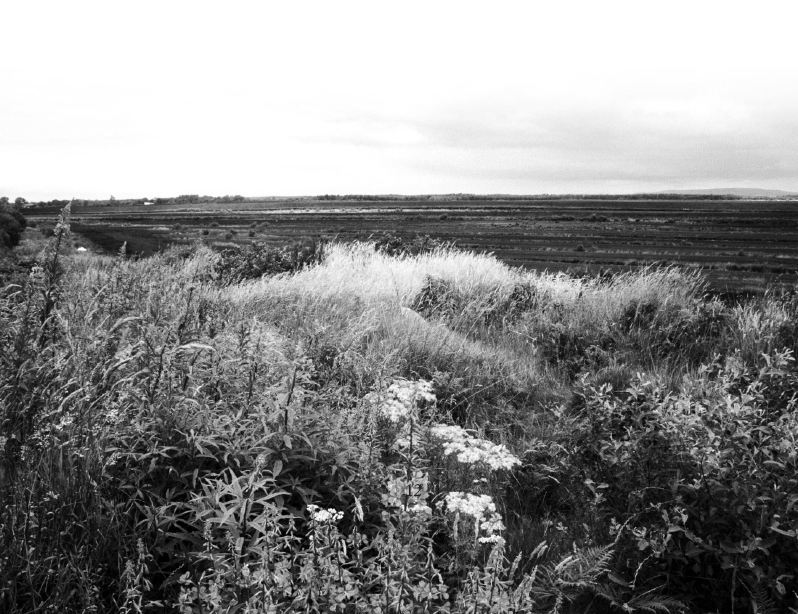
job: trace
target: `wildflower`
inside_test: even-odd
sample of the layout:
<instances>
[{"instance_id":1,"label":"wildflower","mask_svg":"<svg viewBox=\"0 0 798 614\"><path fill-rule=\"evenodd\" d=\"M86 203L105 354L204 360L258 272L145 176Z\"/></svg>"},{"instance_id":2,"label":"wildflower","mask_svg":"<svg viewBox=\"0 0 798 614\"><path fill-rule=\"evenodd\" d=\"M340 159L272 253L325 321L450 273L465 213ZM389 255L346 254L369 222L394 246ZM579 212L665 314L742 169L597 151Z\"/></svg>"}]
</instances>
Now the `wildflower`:
<instances>
[{"instance_id":1,"label":"wildflower","mask_svg":"<svg viewBox=\"0 0 798 614\"><path fill-rule=\"evenodd\" d=\"M489 519L485 520L480 523L480 528L487 533L490 534L503 531L506 528L501 519L501 517L498 513L494 513Z\"/></svg>"},{"instance_id":2,"label":"wildflower","mask_svg":"<svg viewBox=\"0 0 798 614\"><path fill-rule=\"evenodd\" d=\"M383 416L393 423L397 423L409 416L413 408L409 405L403 403L395 399L386 399L380 407L380 411Z\"/></svg>"},{"instance_id":3,"label":"wildflower","mask_svg":"<svg viewBox=\"0 0 798 614\"><path fill-rule=\"evenodd\" d=\"M477 495L469 493L455 492L447 493L445 500L447 511L454 514L457 523L461 514L472 518L474 522L474 536L476 540L481 530L485 535L477 540L481 543L498 543L500 538L497 534L505 529L501 516L496 510L496 506L492 498L488 495Z\"/></svg>"},{"instance_id":4,"label":"wildflower","mask_svg":"<svg viewBox=\"0 0 798 614\"><path fill-rule=\"evenodd\" d=\"M423 402L434 403L436 398L432 391L432 387L430 383L422 380L418 381L397 381L388 388L388 393L393 395L397 400L406 405L420 404Z\"/></svg>"},{"instance_id":5,"label":"wildflower","mask_svg":"<svg viewBox=\"0 0 798 614\"><path fill-rule=\"evenodd\" d=\"M114 467L117 463L121 455L120 455L119 451L115 451L106 459L104 468Z\"/></svg>"},{"instance_id":6,"label":"wildflower","mask_svg":"<svg viewBox=\"0 0 798 614\"><path fill-rule=\"evenodd\" d=\"M483 544L494 543L502 545L506 543L503 537L497 534L493 534L485 537L480 537L478 541Z\"/></svg>"},{"instance_id":7,"label":"wildflower","mask_svg":"<svg viewBox=\"0 0 798 614\"><path fill-rule=\"evenodd\" d=\"M333 524L343 519L343 513L332 508L327 509L323 509L316 505L310 503L307 507L313 521L319 524L331 523Z\"/></svg>"},{"instance_id":8,"label":"wildflower","mask_svg":"<svg viewBox=\"0 0 798 614\"><path fill-rule=\"evenodd\" d=\"M490 442L473 436L459 426L440 425L432 426L431 435L443 442L443 451L446 456L455 455L458 461L465 464L484 464L494 471L501 469L511 469L515 466L521 464L520 459L514 455L503 445Z\"/></svg>"},{"instance_id":9,"label":"wildflower","mask_svg":"<svg viewBox=\"0 0 798 614\"><path fill-rule=\"evenodd\" d=\"M431 383L424 381L414 381L398 380L389 386L386 396L380 400L379 395L369 395L368 400L379 402L379 411L382 416L395 424L412 417L416 408L428 403L435 403L436 398L432 391Z\"/></svg>"},{"instance_id":10,"label":"wildflower","mask_svg":"<svg viewBox=\"0 0 798 614\"><path fill-rule=\"evenodd\" d=\"M414 514L419 515L432 515L432 509L428 506L424 504L416 504L412 506L407 510Z\"/></svg>"},{"instance_id":11,"label":"wildflower","mask_svg":"<svg viewBox=\"0 0 798 614\"><path fill-rule=\"evenodd\" d=\"M445 498L445 504L448 511L454 513L458 512L479 520L489 512L496 513L496 507L491 495L478 495L454 491L447 494Z\"/></svg>"}]
</instances>

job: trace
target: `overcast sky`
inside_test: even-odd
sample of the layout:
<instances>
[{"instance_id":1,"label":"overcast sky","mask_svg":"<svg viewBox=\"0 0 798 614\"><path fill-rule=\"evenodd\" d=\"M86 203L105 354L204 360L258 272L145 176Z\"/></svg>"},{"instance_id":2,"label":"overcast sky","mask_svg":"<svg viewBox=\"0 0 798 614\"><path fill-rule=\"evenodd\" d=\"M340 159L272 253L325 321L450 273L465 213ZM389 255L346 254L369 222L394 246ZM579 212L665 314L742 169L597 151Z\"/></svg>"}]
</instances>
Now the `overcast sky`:
<instances>
[{"instance_id":1,"label":"overcast sky","mask_svg":"<svg viewBox=\"0 0 798 614\"><path fill-rule=\"evenodd\" d=\"M795 2L570 2L387 2L177 2L34 2L0 3L0 195L38 199L172 196L180 194L307 195L329 193L614 193L714 187L759 187L798 191L798 59Z\"/></svg>"}]
</instances>

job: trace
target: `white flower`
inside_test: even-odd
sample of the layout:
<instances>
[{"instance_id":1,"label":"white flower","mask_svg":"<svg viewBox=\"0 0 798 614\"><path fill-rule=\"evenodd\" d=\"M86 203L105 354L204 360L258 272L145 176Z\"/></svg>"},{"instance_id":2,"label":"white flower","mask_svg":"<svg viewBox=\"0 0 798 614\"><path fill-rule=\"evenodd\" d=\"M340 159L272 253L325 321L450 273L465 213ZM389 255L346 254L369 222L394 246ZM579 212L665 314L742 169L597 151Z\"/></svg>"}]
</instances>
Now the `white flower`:
<instances>
[{"instance_id":1,"label":"white flower","mask_svg":"<svg viewBox=\"0 0 798 614\"><path fill-rule=\"evenodd\" d=\"M422 504L416 504L409 508L409 511L412 513L422 515L432 515L432 510L429 506Z\"/></svg>"},{"instance_id":2,"label":"white flower","mask_svg":"<svg viewBox=\"0 0 798 614\"><path fill-rule=\"evenodd\" d=\"M445 502L447 510L452 513L460 513L464 515L470 516L479 521L488 513L496 513L496 507L491 495L478 495L454 491L447 494L445 498Z\"/></svg>"},{"instance_id":3,"label":"white flower","mask_svg":"<svg viewBox=\"0 0 798 614\"><path fill-rule=\"evenodd\" d=\"M106 468L110 467L114 467L117 463L121 455L118 451L114 451L105 461L105 466Z\"/></svg>"},{"instance_id":4,"label":"white flower","mask_svg":"<svg viewBox=\"0 0 798 614\"><path fill-rule=\"evenodd\" d=\"M473 436L459 426L440 425L432 426L431 435L443 442L443 450L445 455L455 455L458 461L465 464L475 464L480 463L488 466L491 470L506 469L511 469L515 466L521 464L520 459L514 455L503 445L490 442Z\"/></svg>"},{"instance_id":5,"label":"white flower","mask_svg":"<svg viewBox=\"0 0 798 614\"><path fill-rule=\"evenodd\" d=\"M397 423L409 416L413 408L409 404L405 404L395 399L387 399L380 405L380 411L383 416L393 423Z\"/></svg>"},{"instance_id":6,"label":"white flower","mask_svg":"<svg viewBox=\"0 0 798 614\"><path fill-rule=\"evenodd\" d=\"M491 535L484 537L480 537L478 541L483 544L491 543L495 543L503 545L506 543L503 537L499 535L493 534L495 535Z\"/></svg>"},{"instance_id":7,"label":"white flower","mask_svg":"<svg viewBox=\"0 0 798 614\"><path fill-rule=\"evenodd\" d=\"M379 413L391 422L396 424L412 416L416 409L426 403L435 403L436 398L432 391L432 385L425 381L416 381L398 380L389 386L386 395L382 398L378 395L367 395L367 401L379 401Z\"/></svg>"},{"instance_id":8,"label":"white flower","mask_svg":"<svg viewBox=\"0 0 798 614\"><path fill-rule=\"evenodd\" d=\"M501 516L496 510L495 504L489 495L477 495L469 493L451 492L446 495L445 502L447 511L455 515L456 522L460 515L469 516L474 520L474 536L476 540L481 530L485 535L479 538L479 543L498 543L502 538L497 534L505 529Z\"/></svg>"},{"instance_id":9,"label":"white flower","mask_svg":"<svg viewBox=\"0 0 798 614\"><path fill-rule=\"evenodd\" d=\"M319 524L332 523L336 523L343 519L343 513L332 508L327 509L323 509L316 505L310 504L307 508L313 521Z\"/></svg>"},{"instance_id":10,"label":"white flower","mask_svg":"<svg viewBox=\"0 0 798 614\"><path fill-rule=\"evenodd\" d=\"M480 528L487 533L490 534L503 531L506 528L502 521L501 517L498 513L494 513L489 519L485 520L480 523Z\"/></svg>"}]
</instances>

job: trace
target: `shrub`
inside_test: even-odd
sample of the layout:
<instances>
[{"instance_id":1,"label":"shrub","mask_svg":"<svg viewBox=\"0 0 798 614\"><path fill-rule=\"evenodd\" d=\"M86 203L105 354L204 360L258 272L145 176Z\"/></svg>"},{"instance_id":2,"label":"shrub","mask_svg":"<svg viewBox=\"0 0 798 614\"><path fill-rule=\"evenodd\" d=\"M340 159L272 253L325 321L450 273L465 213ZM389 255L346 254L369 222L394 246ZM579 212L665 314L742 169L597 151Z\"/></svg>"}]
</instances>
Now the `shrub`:
<instances>
[{"instance_id":1,"label":"shrub","mask_svg":"<svg viewBox=\"0 0 798 614\"><path fill-rule=\"evenodd\" d=\"M272 275L297 271L322 261L324 253L324 244L318 240L310 239L279 248L273 247L263 243L258 243L245 247L224 250L221 254L221 258L217 266L218 277L224 283L231 284L246 280L259 278L265 275Z\"/></svg>"},{"instance_id":2,"label":"shrub","mask_svg":"<svg viewBox=\"0 0 798 614\"><path fill-rule=\"evenodd\" d=\"M26 225L26 219L14 206L2 206L0 209L0 247L12 248L19 244L22 232Z\"/></svg>"},{"instance_id":3,"label":"shrub","mask_svg":"<svg viewBox=\"0 0 798 614\"><path fill-rule=\"evenodd\" d=\"M374 247L377 251L390 256L415 255L431 253L439 249L453 249L453 244L436 239L426 235L416 235L411 238L402 237L391 234L386 234L374 240Z\"/></svg>"},{"instance_id":4,"label":"shrub","mask_svg":"<svg viewBox=\"0 0 798 614\"><path fill-rule=\"evenodd\" d=\"M636 378L624 396L614 398L606 385L598 389L587 385L579 411L582 426L574 431L572 461L584 483L590 485L598 510L608 521L617 522L626 548L621 555L627 562L626 573L641 581L667 576L669 590L692 597L702 609L717 608L718 599L724 599L724 610L740 609L755 599L760 610L770 601L786 608L798 588L795 528L798 524L798 447L798 415L794 391L798 385L798 375L790 354L774 354L758 369L747 368L734 356L708 366L678 394L666 392L657 382Z\"/></svg>"}]
</instances>

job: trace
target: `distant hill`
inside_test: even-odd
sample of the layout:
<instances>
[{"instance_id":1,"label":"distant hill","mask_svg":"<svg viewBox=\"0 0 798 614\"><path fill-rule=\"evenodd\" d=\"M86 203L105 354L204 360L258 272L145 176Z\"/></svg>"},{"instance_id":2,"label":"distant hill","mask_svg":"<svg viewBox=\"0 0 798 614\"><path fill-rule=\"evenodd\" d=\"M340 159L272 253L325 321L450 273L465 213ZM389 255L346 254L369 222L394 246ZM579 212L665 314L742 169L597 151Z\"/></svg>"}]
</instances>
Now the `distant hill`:
<instances>
[{"instance_id":1,"label":"distant hill","mask_svg":"<svg viewBox=\"0 0 798 614\"><path fill-rule=\"evenodd\" d=\"M775 198L789 196L797 196L796 192L790 192L781 190L750 188L714 188L712 189L701 189L673 190L663 191L659 193L666 194L705 195L715 195L734 196L754 198Z\"/></svg>"}]
</instances>

